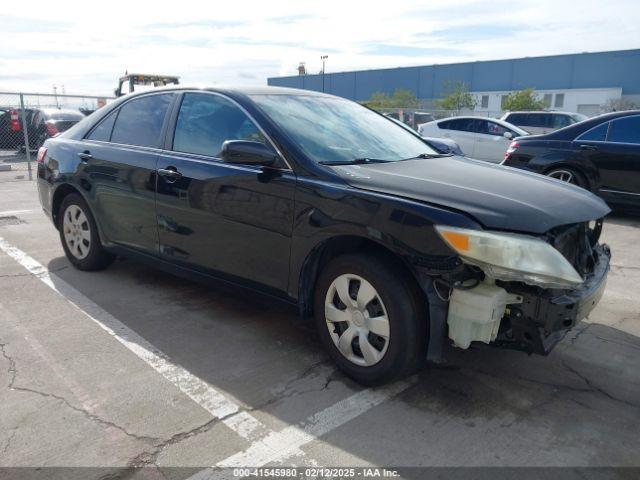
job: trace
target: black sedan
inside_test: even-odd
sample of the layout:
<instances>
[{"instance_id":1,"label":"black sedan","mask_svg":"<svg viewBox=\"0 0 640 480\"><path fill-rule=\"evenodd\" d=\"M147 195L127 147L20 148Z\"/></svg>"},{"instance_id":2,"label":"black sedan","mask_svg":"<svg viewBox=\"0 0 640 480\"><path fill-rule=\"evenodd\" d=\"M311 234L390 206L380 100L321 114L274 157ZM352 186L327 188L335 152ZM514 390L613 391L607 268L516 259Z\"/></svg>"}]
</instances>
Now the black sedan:
<instances>
[{"instance_id":1,"label":"black sedan","mask_svg":"<svg viewBox=\"0 0 640 480\"><path fill-rule=\"evenodd\" d=\"M602 115L570 126L549 134L517 138L511 145L506 153L503 165L534 171L582 187L595 193L607 201L610 205L618 207L640 207L640 111L626 111Z\"/></svg>"},{"instance_id":2,"label":"black sedan","mask_svg":"<svg viewBox=\"0 0 640 480\"><path fill-rule=\"evenodd\" d=\"M593 309L603 292L609 267L609 249L598 242L603 218L610 210L602 200L582 189L530 173L436 152L420 136L353 102L324 94L280 88L208 89L171 88L124 96L45 144L38 152L38 185L41 204L54 223L69 261L80 270L96 270L107 267L119 254L189 278L247 289L248 299L256 291L296 305L303 317L313 317L327 352L347 375L365 384L379 383L412 371L423 359L440 360L446 339L464 350L476 341L546 355L566 332Z\"/></svg>"}]
</instances>

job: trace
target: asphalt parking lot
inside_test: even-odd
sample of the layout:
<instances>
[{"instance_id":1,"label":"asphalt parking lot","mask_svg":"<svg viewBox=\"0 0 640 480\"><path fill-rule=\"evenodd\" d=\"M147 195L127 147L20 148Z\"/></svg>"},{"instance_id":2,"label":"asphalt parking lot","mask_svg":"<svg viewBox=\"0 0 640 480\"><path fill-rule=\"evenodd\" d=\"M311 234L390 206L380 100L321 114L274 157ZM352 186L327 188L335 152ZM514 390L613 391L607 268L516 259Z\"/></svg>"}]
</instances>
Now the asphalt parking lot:
<instances>
[{"instance_id":1,"label":"asphalt parking lot","mask_svg":"<svg viewBox=\"0 0 640 480\"><path fill-rule=\"evenodd\" d=\"M91 273L74 270L64 256L57 233L37 203L35 183L22 179L0 182L0 467L102 467L95 470L77 470L77 478L201 478L203 467L296 466L419 466L640 467L640 218L614 216L605 223L604 239L613 249L612 269L604 298L589 318L570 333L548 358L489 348L450 351L448 368L428 368L408 380L377 389L365 389L339 374L325 356L313 331L301 325L292 309L246 292L217 291L120 259L107 271ZM141 472L132 467L149 466Z\"/></svg>"}]
</instances>

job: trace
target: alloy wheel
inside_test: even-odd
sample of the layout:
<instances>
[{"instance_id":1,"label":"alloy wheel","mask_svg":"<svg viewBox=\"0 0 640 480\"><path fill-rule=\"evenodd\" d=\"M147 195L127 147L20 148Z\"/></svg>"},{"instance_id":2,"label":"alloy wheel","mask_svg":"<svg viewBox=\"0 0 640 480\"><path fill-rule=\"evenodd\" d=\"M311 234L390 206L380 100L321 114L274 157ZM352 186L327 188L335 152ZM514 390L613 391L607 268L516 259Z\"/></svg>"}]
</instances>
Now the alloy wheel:
<instances>
[{"instance_id":1,"label":"alloy wheel","mask_svg":"<svg viewBox=\"0 0 640 480\"><path fill-rule=\"evenodd\" d=\"M91 245L91 234L89 222L83 210L77 205L71 204L66 209L63 216L63 231L65 242L69 251L76 259L81 260L85 258L89 253Z\"/></svg>"},{"instance_id":2,"label":"alloy wheel","mask_svg":"<svg viewBox=\"0 0 640 480\"><path fill-rule=\"evenodd\" d=\"M548 176L564 182L576 185L578 184L576 176L573 172L566 170L555 170L549 173L548 172Z\"/></svg>"},{"instance_id":3,"label":"alloy wheel","mask_svg":"<svg viewBox=\"0 0 640 480\"><path fill-rule=\"evenodd\" d=\"M328 330L335 345L342 355L354 364L367 367L377 364L384 356L389 345L390 327L387 311L377 291L366 279L354 274L342 274L333 280L327 292L325 300L325 319Z\"/></svg>"}]
</instances>

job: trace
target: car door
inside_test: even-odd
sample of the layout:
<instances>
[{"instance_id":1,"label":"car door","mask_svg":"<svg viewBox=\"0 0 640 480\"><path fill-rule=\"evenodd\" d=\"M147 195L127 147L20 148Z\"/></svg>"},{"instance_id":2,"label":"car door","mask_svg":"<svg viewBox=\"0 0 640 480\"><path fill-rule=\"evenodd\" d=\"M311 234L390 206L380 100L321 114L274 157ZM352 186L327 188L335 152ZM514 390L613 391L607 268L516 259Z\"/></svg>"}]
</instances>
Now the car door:
<instances>
[{"instance_id":1,"label":"car door","mask_svg":"<svg viewBox=\"0 0 640 480\"><path fill-rule=\"evenodd\" d=\"M82 159L82 169L91 186L90 193L94 200L93 206L100 228L108 241L153 254L158 255L158 238L155 205L155 185L156 167L170 106L175 94L171 93L156 93L132 98L106 117L90 131L78 148L78 154Z\"/></svg>"},{"instance_id":2,"label":"car door","mask_svg":"<svg viewBox=\"0 0 640 480\"><path fill-rule=\"evenodd\" d=\"M437 123L440 130L440 137L449 138L456 142L464 153L466 155L470 157L474 157L474 151L476 136L474 129L474 119L464 118L456 118Z\"/></svg>"},{"instance_id":3,"label":"car door","mask_svg":"<svg viewBox=\"0 0 640 480\"><path fill-rule=\"evenodd\" d=\"M491 120L477 119L475 123L477 133L474 151L474 158L480 159L494 163L500 163L504 158L505 153L511 142L511 138L507 138L503 135L507 132L511 132L513 138L513 132L507 128Z\"/></svg>"},{"instance_id":4,"label":"car door","mask_svg":"<svg viewBox=\"0 0 640 480\"><path fill-rule=\"evenodd\" d=\"M275 148L252 118L236 103L227 97L211 92L186 92L181 96L180 103L174 114L173 131L168 134L167 146L158 163L157 215L161 256L167 260L220 276L236 279L247 279L283 292L287 288L296 177L282 159L279 168L224 163L219 156L225 140L251 140L263 142L276 152Z\"/></svg>"},{"instance_id":5,"label":"car door","mask_svg":"<svg viewBox=\"0 0 640 480\"><path fill-rule=\"evenodd\" d=\"M612 120L607 123L595 128L576 139L577 147L583 156L589 159L597 168L600 179L599 191L606 197L622 203L627 203L636 205L640 204L640 115L635 115ZM601 141L605 134L606 132L606 141Z\"/></svg>"}]
</instances>

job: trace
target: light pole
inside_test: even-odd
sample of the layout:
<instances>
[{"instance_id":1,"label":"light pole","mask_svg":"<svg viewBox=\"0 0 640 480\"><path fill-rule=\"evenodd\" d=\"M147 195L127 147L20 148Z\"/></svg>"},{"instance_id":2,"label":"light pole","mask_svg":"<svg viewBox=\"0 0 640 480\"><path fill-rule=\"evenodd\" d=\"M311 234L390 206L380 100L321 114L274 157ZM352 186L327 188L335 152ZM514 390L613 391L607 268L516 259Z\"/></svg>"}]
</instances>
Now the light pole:
<instances>
[{"instance_id":1,"label":"light pole","mask_svg":"<svg viewBox=\"0 0 640 480\"><path fill-rule=\"evenodd\" d=\"M325 62L328 57L328 55L323 55L321 56L322 64L322 91L325 92Z\"/></svg>"}]
</instances>

